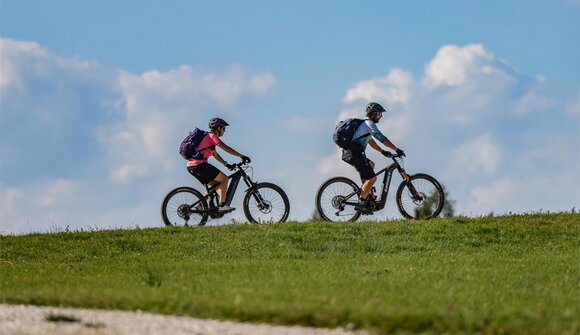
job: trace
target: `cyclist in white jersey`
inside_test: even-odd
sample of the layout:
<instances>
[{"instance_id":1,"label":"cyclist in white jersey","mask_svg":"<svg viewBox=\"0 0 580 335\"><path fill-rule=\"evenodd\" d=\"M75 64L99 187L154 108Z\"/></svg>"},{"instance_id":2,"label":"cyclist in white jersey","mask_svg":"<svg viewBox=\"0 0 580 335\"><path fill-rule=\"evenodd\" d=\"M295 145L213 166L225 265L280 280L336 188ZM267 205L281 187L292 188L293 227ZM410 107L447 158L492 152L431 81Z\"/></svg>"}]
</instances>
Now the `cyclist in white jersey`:
<instances>
[{"instance_id":1,"label":"cyclist in white jersey","mask_svg":"<svg viewBox=\"0 0 580 335\"><path fill-rule=\"evenodd\" d=\"M361 177L362 183L360 198L361 200L354 209L361 211L366 211L368 200L374 200L369 198L372 188L377 179L374 170L375 163L367 158L365 152L367 144L382 154L387 156L388 152L382 149L377 143L377 141L390 148L396 151L399 156L404 157L405 153L391 142L386 136L381 133L376 124L381 120L382 114L385 110L381 105L375 102L369 102L366 107L366 118L357 129L353 137L353 143L349 149L343 149L342 160L355 167Z\"/></svg>"}]
</instances>

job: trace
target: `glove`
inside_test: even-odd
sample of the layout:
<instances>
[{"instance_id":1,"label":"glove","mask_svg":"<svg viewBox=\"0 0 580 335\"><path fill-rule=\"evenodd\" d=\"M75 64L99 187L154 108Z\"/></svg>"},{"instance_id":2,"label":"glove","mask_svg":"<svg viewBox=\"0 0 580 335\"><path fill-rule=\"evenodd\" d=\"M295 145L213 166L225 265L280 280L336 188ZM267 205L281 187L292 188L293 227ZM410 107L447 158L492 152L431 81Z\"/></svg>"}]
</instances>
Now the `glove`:
<instances>
[{"instance_id":1,"label":"glove","mask_svg":"<svg viewBox=\"0 0 580 335\"><path fill-rule=\"evenodd\" d=\"M234 164L230 164L226 163L225 166L225 167L231 171L233 171L235 169L236 165Z\"/></svg>"},{"instance_id":2,"label":"glove","mask_svg":"<svg viewBox=\"0 0 580 335\"><path fill-rule=\"evenodd\" d=\"M384 150L383 151L382 149L381 154L384 156L388 158L391 158L392 157L392 153L388 151Z\"/></svg>"},{"instance_id":3,"label":"glove","mask_svg":"<svg viewBox=\"0 0 580 335\"><path fill-rule=\"evenodd\" d=\"M251 159L248 157L244 155L241 155L242 162L245 164L247 163L251 163Z\"/></svg>"},{"instance_id":4,"label":"glove","mask_svg":"<svg viewBox=\"0 0 580 335\"><path fill-rule=\"evenodd\" d=\"M403 150L399 149L397 149L396 152L399 157L406 157L405 152Z\"/></svg>"}]
</instances>

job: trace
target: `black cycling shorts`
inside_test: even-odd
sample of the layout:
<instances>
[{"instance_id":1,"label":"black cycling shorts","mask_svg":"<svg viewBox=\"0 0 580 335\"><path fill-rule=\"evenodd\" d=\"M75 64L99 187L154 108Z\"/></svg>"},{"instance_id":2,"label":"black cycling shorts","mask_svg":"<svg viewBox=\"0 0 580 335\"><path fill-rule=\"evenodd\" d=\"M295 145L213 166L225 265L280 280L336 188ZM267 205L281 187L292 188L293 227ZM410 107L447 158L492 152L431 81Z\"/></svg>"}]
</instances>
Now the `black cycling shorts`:
<instances>
[{"instance_id":1,"label":"black cycling shorts","mask_svg":"<svg viewBox=\"0 0 580 335\"><path fill-rule=\"evenodd\" d=\"M376 176L374 171L372 167L370 166L369 161L364 152L361 151L349 150L344 149L342 155L342 160L351 165L355 167L355 168L359 173L361 180L368 180Z\"/></svg>"},{"instance_id":2,"label":"black cycling shorts","mask_svg":"<svg viewBox=\"0 0 580 335\"><path fill-rule=\"evenodd\" d=\"M207 184L212 181L216 179L220 172L216 167L206 162L195 166L189 167L187 168L190 174L197 178L202 184Z\"/></svg>"}]
</instances>

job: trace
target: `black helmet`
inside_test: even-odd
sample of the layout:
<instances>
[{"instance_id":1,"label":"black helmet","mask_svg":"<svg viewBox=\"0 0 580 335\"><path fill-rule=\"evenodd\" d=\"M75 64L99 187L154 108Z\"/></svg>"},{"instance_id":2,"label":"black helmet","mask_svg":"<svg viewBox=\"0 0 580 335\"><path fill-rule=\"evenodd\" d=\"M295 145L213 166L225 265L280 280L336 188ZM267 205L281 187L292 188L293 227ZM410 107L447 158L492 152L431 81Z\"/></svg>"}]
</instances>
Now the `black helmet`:
<instances>
[{"instance_id":1,"label":"black helmet","mask_svg":"<svg viewBox=\"0 0 580 335\"><path fill-rule=\"evenodd\" d=\"M224 120L220 118L212 118L209 122L209 126L210 130L213 130L219 127L223 127L228 126L230 125Z\"/></svg>"},{"instance_id":2,"label":"black helmet","mask_svg":"<svg viewBox=\"0 0 580 335\"><path fill-rule=\"evenodd\" d=\"M379 103L373 102L369 102L366 107L366 115L368 116L375 112L380 113L386 112L386 111Z\"/></svg>"}]
</instances>

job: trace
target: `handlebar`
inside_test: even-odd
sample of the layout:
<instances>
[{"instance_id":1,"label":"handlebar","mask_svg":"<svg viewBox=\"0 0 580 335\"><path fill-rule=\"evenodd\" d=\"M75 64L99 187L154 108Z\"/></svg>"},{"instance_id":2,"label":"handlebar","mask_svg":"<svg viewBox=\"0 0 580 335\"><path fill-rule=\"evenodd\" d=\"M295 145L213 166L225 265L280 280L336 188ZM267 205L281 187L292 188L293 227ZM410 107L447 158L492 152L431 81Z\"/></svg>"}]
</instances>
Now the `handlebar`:
<instances>
[{"instance_id":1,"label":"handlebar","mask_svg":"<svg viewBox=\"0 0 580 335\"><path fill-rule=\"evenodd\" d=\"M237 167L237 169L241 169L243 166L248 165L250 164L248 162L242 161L243 162L239 162L237 163L231 164L232 168L229 168L230 171L234 171Z\"/></svg>"},{"instance_id":2,"label":"handlebar","mask_svg":"<svg viewBox=\"0 0 580 335\"><path fill-rule=\"evenodd\" d=\"M394 160L398 158L403 158L398 155L399 154L389 152L388 150L386 155L385 153L384 156L388 158L392 158Z\"/></svg>"}]
</instances>

